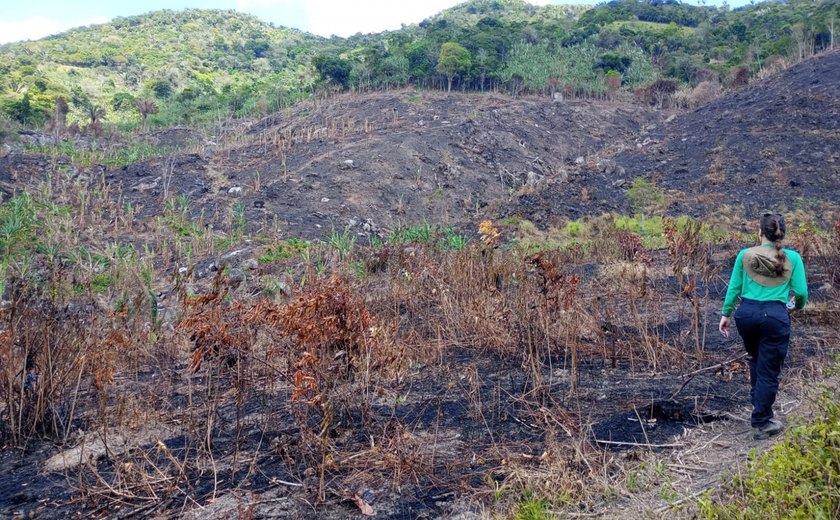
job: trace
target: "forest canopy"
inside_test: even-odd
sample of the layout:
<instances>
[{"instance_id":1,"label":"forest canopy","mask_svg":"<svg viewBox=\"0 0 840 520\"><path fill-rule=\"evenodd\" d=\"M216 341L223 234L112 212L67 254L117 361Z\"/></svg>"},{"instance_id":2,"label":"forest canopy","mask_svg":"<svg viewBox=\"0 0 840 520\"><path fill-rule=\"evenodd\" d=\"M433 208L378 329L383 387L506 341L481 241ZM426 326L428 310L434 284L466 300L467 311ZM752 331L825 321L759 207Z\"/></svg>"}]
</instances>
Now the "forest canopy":
<instances>
[{"instance_id":1,"label":"forest canopy","mask_svg":"<svg viewBox=\"0 0 840 520\"><path fill-rule=\"evenodd\" d=\"M520 0L472 0L396 31L340 38L324 38L265 23L252 16L232 11L204 10L164 11L116 19L105 24L79 28L41 40L0 46L0 115L32 128L54 124L58 99L73 101L63 119L82 124L100 121L126 131L141 127L199 123L224 115L251 116L278 109L324 88L369 90L408 87L481 91L493 88L517 94L563 92L570 96L602 96L611 88L635 89L662 79L690 86L709 80L723 81L739 68L753 75L772 62L800 59L834 45L840 10L839 0L765 2L734 9L683 4L674 0L617 0L592 6L535 6ZM158 109L152 112L138 110L152 103Z\"/></svg>"}]
</instances>

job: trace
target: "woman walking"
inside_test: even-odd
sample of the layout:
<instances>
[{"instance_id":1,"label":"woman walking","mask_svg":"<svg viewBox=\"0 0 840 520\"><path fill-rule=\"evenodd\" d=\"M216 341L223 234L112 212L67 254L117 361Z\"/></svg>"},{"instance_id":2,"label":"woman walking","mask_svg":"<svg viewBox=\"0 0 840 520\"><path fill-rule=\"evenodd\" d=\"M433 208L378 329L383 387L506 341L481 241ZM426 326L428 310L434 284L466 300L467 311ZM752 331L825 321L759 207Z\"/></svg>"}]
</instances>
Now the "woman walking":
<instances>
[{"instance_id":1,"label":"woman walking","mask_svg":"<svg viewBox=\"0 0 840 520\"><path fill-rule=\"evenodd\" d=\"M741 297L741 303L734 316L738 332L742 339L749 356L752 409L751 424L755 431L754 436L756 440L765 439L782 431L783 426L774 416L772 408L779 386L779 378L788 349L790 336L790 325L789 308L803 309L807 302L808 294L805 270L801 257L797 252L782 248L781 243L785 236L786 226L783 216L778 214L764 214L760 220L760 245L742 250L737 257L730 280L722 311L719 329L723 337L729 337L730 316L735 308L737 298ZM793 302L789 303L791 290L794 296Z\"/></svg>"}]
</instances>

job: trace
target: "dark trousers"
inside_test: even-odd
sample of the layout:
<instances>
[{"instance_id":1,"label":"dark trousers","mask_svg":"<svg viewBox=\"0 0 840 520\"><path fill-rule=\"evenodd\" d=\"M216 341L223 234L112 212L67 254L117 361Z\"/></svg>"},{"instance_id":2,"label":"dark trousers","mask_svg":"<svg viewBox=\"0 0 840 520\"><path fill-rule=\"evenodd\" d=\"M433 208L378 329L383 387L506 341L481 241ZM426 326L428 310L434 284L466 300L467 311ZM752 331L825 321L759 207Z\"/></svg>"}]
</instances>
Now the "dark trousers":
<instances>
[{"instance_id":1,"label":"dark trousers","mask_svg":"<svg viewBox=\"0 0 840 520\"><path fill-rule=\"evenodd\" d=\"M743 300L734 316L737 328L749 355L751 397L753 409L751 423L753 427L761 427L773 418L772 406L775 401L779 385L779 378L788 350L790 335L790 317L785 304L777 301L766 302L747 299Z\"/></svg>"}]
</instances>

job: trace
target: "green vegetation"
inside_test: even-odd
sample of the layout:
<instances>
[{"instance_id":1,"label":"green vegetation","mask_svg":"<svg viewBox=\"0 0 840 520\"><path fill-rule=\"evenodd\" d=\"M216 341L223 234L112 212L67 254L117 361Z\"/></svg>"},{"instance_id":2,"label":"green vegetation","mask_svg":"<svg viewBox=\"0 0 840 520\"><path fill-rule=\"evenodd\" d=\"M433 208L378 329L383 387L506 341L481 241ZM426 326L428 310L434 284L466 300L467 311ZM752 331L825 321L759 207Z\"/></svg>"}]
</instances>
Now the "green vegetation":
<instances>
[{"instance_id":1,"label":"green vegetation","mask_svg":"<svg viewBox=\"0 0 840 520\"><path fill-rule=\"evenodd\" d=\"M345 259L353 249L357 238L356 235L351 232L349 228L340 233L334 229L323 241L338 252L339 258L341 260Z\"/></svg>"},{"instance_id":2,"label":"green vegetation","mask_svg":"<svg viewBox=\"0 0 840 520\"><path fill-rule=\"evenodd\" d=\"M579 220L568 221L562 226L549 228L541 232L532 222L516 217L508 217L500 223L513 228L513 238L510 247L526 254L555 249L566 250L574 248L584 250L588 250L592 244L604 230L627 232L640 236L642 244L647 249L657 249L667 247L666 232L667 217L657 216L642 219L640 215L633 216L607 214L597 217L586 217ZM723 228L714 223L700 222L700 235L704 241L717 244L723 243L730 238L730 234ZM697 222L686 216L680 216L672 222L681 233L689 225Z\"/></svg>"},{"instance_id":3,"label":"green vegetation","mask_svg":"<svg viewBox=\"0 0 840 520\"><path fill-rule=\"evenodd\" d=\"M244 116L261 115L297 101L322 87L361 90L410 85L426 88L477 90L496 88L513 92L550 93L561 91L573 96L604 96L619 86L629 90L646 85L657 79L672 79L684 84L724 80L738 67L755 74L770 63L800 58L833 45L840 5L835 1L765 2L734 9L682 4L672 0L617 0L592 7L582 6L535 6L520 0L470 0L419 23L392 32L327 39L263 23L255 17L231 11L196 10L166 11L116 19L106 24L80 28L43 40L0 46L0 112L18 124L61 131L100 133L102 125L112 125L124 131L140 128L209 123L221 115Z\"/></svg>"},{"instance_id":4,"label":"green vegetation","mask_svg":"<svg viewBox=\"0 0 840 520\"><path fill-rule=\"evenodd\" d=\"M311 244L301 239L294 238L277 242L267 247L263 254L258 257L259 263L270 263L290 258L296 255L302 254L310 248Z\"/></svg>"},{"instance_id":5,"label":"green vegetation","mask_svg":"<svg viewBox=\"0 0 840 520\"><path fill-rule=\"evenodd\" d=\"M837 518L840 511L840 406L836 389L824 391L819 402L819 415L810 423L802 424L791 429L784 440L761 455L753 453L752 459L745 473L736 476L722 501L714 501L709 493L698 501L701 517L711 519L740 519L795 518L824 519Z\"/></svg>"},{"instance_id":6,"label":"green vegetation","mask_svg":"<svg viewBox=\"0 0 840 520\"><path fill-rule=\"evenodd\" d=\"M457 233L453 228L429 224L427 221L422 224L405 227L396 228L390 231L387 238L387 242L400 245L410 243L433 245L445 250L461 250L468 244L469 240L464 236Z\"/></svg>"},{"instance_id":7,"label":"green vegetation","mask_svg":"<svg viewBox=\"0 0 840 520\"><path fill-rule=\"evenodd\" d=\"M93 149L82 147L70 141L62 141L52 145L42 145L34 144L26 146L25 150L30 153L43 154L53 156L67 156L75 163L85 167L97 164L119 167L125 166L136 162L164 156L175 150L170 147L155 146L144 142L130 142L124 145L110 146L106 149Z\"/></svg>"},{"instance_id":8,"label":"green vegetation","mask_svg":"<svg viewBox=\"0 0 840 520\"><path fill-rule=\"evenodd\" d=\"M456 42L446 42L441 47L440 54L437 65L436 70L446 76L448 80L447 91L451 91L452 82L454 77L468 71L471 64L470 52Z\"/></svg>"},{"instance_id":9,"label":"green vegetation","mask_svg":"<svg viewBox=\"0 0 840 520\"><path fill-rule=\"evenodd\" d=\"M525 496L520 503L515 516L516 520L544 520L552 517L548 510L548 504L544 499Z\"/></svg>"}]
</instances>

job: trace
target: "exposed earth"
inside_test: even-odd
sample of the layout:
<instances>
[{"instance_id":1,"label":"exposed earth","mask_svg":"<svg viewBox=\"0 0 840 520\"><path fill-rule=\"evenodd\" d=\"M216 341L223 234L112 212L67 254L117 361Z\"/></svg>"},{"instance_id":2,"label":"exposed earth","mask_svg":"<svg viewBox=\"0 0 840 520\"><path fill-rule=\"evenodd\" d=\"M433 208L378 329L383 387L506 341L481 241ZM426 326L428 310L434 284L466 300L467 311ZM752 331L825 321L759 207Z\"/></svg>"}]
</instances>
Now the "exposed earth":
<instances>
[{"instance_id":1,"label":"exposed earth","mask_svg":"<svg viewBox=\"0 0 840 520\"><path fill-rule=\"evenodd\" d=\"M343 96L306 102L256 122L230 123L221 134L201 139L187 129L151 134L147 140L168 142L193 151L116 168L97 166L70 174L95 179L103 175L114 194L136 205L141 220L161 212L163 195L186 195L193 215L222 220L233 199L244 203L252 227L278 218L283 235L318 239L333 229L364 232L424 221L464 227L483 217L518 215L545 227L563 219L632 210L626 194L636 176L648 177L668 191L668 212L699 217L720 213L742 219L769 208L793 212L801 209L821 217L834 209L840 187L840 51L816 57L687 113L666 112L625 102L557 101L550 99L408 91ZM0 159L0 189L7 194L42 179L48 158L13 151Z\"/></svg>"},{"instance_id":2,"label":"exposed earth","mask_svg":"<svg viewBox=\"0 0 840 520\"><path fill-rule=\"evenodd\" d=\"M568 476L570 488L591 459L603 471L612 499L593 494L562 515L613 518L679 515L686 500L719 484L721 476L744 462L749 449L773 444L749 438L749 389L739 341L721 339L713 329L738 243L712 247L696 313L706 327L700 350L685 287L670 270L667 251L652 251L640 285L656 295L622 296L621 305L601 303L598 284L612 277L604 265L572 262L565 273L590 290L576 366L566 349L550 350L537 369L524 362L520 344L508 351L477 344L426 340L428 349L400 379L380 384L361 409L335 418L320 435L336 454L322 457L320 475L297 454L301 424L316 427L314 419L300 420L289 385L259 374L235 393L236 372L223 372L224 393L213 395L209 371L189 370L184 337L177 355L139 364L118 377L108 405L120 409L120 427L97 428L95 388L81 393L78 429L60 442L36 439L23 450L0 451L0 514L14 518L355 518L370 505L379 519L476 518L493 515L493 493L515 488L520 475ZM5 195L36 187L49 171L133 207L133 220L121 240L139 244L152 244L167 199L183 194L190 218L224 227L238 203L248 232L261 235L235 251L219 250L191 259L200 270L166 266L169 279L154 288L163 317L175 306L175 295L188 281L197 292L211 286L211 268L232 258L248 276L299 276L292 266L256 262L259 247L278 238L315 239L345 229L360 237L385 236L386 230L427 221L474 233L477 221L517 216L544 228L587 216L632 212L627 192L636 176L651 179L667 191L667 213L711 218L722 215L739 226L767 207L827 223L840 201L840 52L827 53L687 113L659 110L626 101L602 102L410 91L341 96L306 102L258 121L234 122L212 137L184 129L146 137L178 146L177 154L116 167L73 164L67 159L9 150L0 160L0 189ZM808 416L813 382L825 379L824 366L838 346L837 313L838 280L816 255L810 273L813 308L795 316L793 348L778 406L785 416ZM399 330L433 331L436 324L410 296L396 302L379 302L374 269L361 289L373 312L392 317ZM439 258L409 246L390 249L378 273L393 286L429 277ZM526 281L499 273L487 282L487 301L498 302ZM654 368L634 357L643 337L669 360ZM253 296L266 288L241 279L230 289L233 299ZM139 469L150 468L145 486L111 488ZM637 299L650 322L629 318ZM621 467L637 467L635 492ZM81 319L86 311L67 308L67 320ZM633 462L648 460L665 468L653 471ZM445 291L432 278L424 288ZM493 252L477 253L487 265Z\"/></svg>"}]
</instances>

